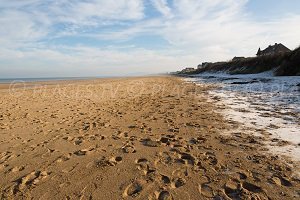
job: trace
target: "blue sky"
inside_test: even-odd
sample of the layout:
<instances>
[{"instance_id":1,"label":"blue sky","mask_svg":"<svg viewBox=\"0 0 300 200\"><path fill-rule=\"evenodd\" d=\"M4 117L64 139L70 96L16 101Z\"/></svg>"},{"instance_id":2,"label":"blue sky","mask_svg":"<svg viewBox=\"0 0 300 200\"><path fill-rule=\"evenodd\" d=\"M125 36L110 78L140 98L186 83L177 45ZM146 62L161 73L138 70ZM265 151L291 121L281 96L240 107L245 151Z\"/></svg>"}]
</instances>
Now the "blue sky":
<instances>
[{"instance_id":1,"label":"blue sky","mask_svg":"<svg viewBox=\"0 0 300 200\"><path fill-rule=\"evenodd\" d=\"M19 77L87 76L104 76L158 73L178 70L185 66L196 67L200 62L228 60L235 56L253 56L259 47L263 48L276 42L280 42L293 49L300 45L300 1L296 0L158 0L26 0L1 0L0 11L0 78Z\"/></svg>"}]
</instances>

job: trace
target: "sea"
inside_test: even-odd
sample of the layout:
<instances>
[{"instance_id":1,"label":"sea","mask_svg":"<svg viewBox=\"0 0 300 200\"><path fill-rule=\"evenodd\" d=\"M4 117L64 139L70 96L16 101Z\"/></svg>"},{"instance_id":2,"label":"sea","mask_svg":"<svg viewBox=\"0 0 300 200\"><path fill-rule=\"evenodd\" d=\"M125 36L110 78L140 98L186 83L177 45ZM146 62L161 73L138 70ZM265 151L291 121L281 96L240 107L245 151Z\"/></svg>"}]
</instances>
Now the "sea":
<instances>
[{"instance_id":1,"label":"sea","mask_svg":"<svg viewBox=\"0 0 300 200\"><path fill-rule=\"evenodd\" d=\"M51 81L55 81L72 80L85 80L101 78L113 78L111 77L102 76L100 77L55 77L37 78L0 78L0 84L3 83L8 84L6 83L21 82L38 82Z\"/></svg>"}]
</instances>

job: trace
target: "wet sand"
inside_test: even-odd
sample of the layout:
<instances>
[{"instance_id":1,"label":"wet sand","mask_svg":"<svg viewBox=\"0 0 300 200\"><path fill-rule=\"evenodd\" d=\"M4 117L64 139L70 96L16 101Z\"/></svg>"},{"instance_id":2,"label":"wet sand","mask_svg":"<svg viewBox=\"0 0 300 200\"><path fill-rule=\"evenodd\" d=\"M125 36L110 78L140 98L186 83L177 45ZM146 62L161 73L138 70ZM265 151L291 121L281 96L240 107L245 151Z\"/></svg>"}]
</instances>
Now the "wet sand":
<instances>
[{"instance_id":1,"label":"wet sand","mask_svg":"<svg viewBox=\"0 0 300 200\"><path fill-rule=\"evenodd\" d=\"M265 137L246 134L238 129L239 124L224 118L219 111L218 106L209 99L210 86L187 83L175 77L143 77L135 78L104 79L66 82L53 82L49 84L32 84L24 89L20 87L1 89L0 110L0 175L1 199L204 199L300 199L300 183L299 170L295 162L270 153L264 143Z\"/></svg>"}]
</instances>

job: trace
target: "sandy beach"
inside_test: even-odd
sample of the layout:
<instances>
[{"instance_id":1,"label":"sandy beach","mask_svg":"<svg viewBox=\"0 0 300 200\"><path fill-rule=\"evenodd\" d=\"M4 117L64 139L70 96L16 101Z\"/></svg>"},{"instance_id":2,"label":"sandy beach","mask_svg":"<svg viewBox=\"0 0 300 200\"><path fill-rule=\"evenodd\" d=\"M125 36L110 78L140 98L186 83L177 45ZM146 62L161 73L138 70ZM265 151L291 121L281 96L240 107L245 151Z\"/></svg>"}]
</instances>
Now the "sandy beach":
<instances>
[{"instance_id":1,"label":"sandy beach","mask_svg":"<svg viewBox=\"0 0 300 200\"><path fill-rule=\"evenodd\" d=\"M13 85L1 84L0 89L0 177L1 199L165 199L250 199L300 199L300 174L297 162L270 152L264 142L268 137L262 134L258 136L246 134L238 128L240 123L227 119L219 112L221 108L212 100L208 94L212 86L190 83L176 77L159 76L155 77L123 78L74 81L63 81L44 83L17 83Z\"/></svg>"}]
</instances>

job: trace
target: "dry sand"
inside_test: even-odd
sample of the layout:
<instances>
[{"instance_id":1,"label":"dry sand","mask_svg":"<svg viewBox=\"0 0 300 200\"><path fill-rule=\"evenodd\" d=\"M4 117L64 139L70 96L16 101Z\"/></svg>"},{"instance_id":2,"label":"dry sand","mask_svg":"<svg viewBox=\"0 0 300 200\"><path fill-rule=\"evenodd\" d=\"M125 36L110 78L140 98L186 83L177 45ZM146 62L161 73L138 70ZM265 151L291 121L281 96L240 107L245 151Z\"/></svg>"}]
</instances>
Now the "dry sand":
<instances>
[{"instance_id":1,"label":"dry sand","mask_svg":"<svg viewBox=\"0 0 300 200\"><path fill-rule=\"evenodd\" d=\"M25 89L19 86L8 88L2 85L0 92L0 175L1 199L299 199L300 191L300 180L296 163L270 154L262 142L265 138L248 135L238 131L228 135L224 134L237 128L238 124L224 119L217 111L218 107L206 99L209 87L186 83L175 77L144 77L140 78L131 78L62 82L35 85L31 84Z\"/></svg>"}]
</instances>

